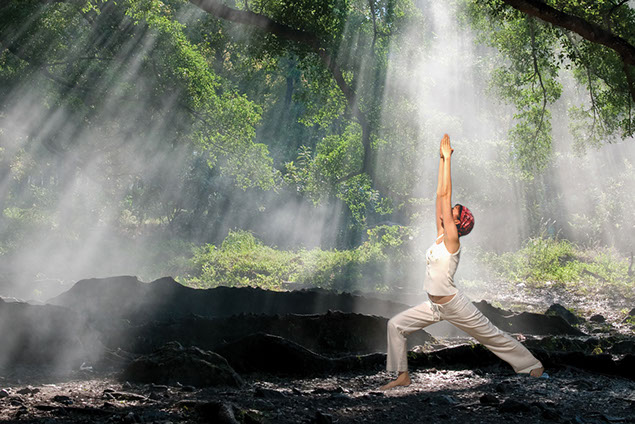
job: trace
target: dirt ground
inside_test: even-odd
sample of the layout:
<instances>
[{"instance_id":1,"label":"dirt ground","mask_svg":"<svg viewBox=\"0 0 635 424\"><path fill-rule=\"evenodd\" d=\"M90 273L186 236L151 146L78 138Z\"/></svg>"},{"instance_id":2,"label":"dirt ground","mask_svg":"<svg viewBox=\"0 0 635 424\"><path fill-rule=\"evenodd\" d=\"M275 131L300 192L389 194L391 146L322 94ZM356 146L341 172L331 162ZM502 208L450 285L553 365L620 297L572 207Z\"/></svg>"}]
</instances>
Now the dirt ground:
<instances>
[{"instance_id":1,"label":"dirt ground","mask_svg":"<svg viewBox=\"0 0 635 424\"><path fill-rule=\"evenodd\" d=\"M245 385L240 389L142 385L118 381L116 373L98 374L88 371L77 371L65 376L44 377L36 372L21 371L0 380L0 422L5 423L136 423L242 422L263 423L359 423L440 422L478 423L523 422L542 423L635 423L635 381L587 373L572 368L552 373L549 379L536 379L522 375L516 375L502 366L493 366L488 369L452 370L423 369L412 371L412 385L383 392L377 389L392 377L385 371L367 374L344 374L308 379L295 379L258 375L245 376ZM221 405L232 410L236 421L210 414L209 410Z\"/></svg>"}]
</instances>

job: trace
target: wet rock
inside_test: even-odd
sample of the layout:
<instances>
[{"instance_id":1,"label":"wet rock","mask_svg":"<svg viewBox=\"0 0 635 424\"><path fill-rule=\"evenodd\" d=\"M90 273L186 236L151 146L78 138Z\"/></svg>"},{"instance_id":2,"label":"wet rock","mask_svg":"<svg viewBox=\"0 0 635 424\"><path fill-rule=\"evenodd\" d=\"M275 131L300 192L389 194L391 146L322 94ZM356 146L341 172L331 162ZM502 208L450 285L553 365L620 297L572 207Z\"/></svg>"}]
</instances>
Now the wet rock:
<instances>
[{"instance_id":1,"label":"wet rock","mask_svg":"<svg viewBox=\"0 0 635 424\"><path fill-rule=\"evenodd\" d=\"M19 419L23 416L27 414L28 414L28 410L26 406L20 406L17 410L14 415L15 419Z\"/></svg>"},{"instance_id":2,"label":"wet rock","mask_svg":"<svg viewBox=\"0 0 635 424\"><path fill-rule=\"evenodd\" d=\"M480 403L486 405L497 405L501 402L499 400L496 396L489 394L483 394L479 399Z\"/></svg>"},{"instance_id":3,"label":"wet rock","mask_svg":"<svg viewBox=\"0 0 635 424\"><path fill-rule=\"evenodd\" d=\"M14 406L19 406L24 404L24 402L25 402L23 398L17 395L13 395L7 398L7 399L13 407Z\"/></svg>"},{"instance_id":4,"label":"wet rock","mask_svg":"<svg viewBox=\"0 0 635 424\"><path fill-rule=\"evenodd\" d=\"M525 403L512 399L508 399L503 402L499 408L500 412L507 413L525 413L530 412L530 406Z\"/></svg>"},{"instance_id":5,"label":"wet rock","mask_svg":"<svg viewBox=\"0 0 635 424\"><path fill-rule=\"evenodd\" d=\"M635 369L628 369L629 364L631 364L632 358L628 358L629 355L619 361L614 361L610 354L601 354L591 355L580 352L555 352L533 351L547 369L560 369L564 367L574 367L588 371L605 374L618 375L629 378L634 378L635 374Z\"/></svg>"},{"instance_id":6,"label":"wet rock","mask_svg":"<svg viewBox=\"0 0 635 424\"><path fill-rule=\"evenodd\" d=\"M129 412L123 419L122 421L125 423L131 424L134 423L138 423L142 422L140 418L137 414L133 412Z\"/></svg>"},{"instance_id":7,"label":"wet rock","mask_svg":"<svg viewBox=\"0 0 635 424\"><path fill-rule=\"evenodd\" d=\"M160 424L158 423L166 424L170 422L169 419L170 415L167 411L152 409L148 410L144 410L142 417L142 422Z\"/></svg>"},{"instance_id":8,"label":"wet rock","mask_svg":"<svg viewBox=\"0 0 635 424\"><path fill-rule=\"evenodd\" d=\"M324 413L317 411L315 415L315 417L313 421L314 424L331 424L333 423L333 419L332 415Z\"/></svg>"},{"instance_id":9,"label":"wet rock","mask_svg":"<svg viewBox=\"0 0 635 424\"><path fill-rule=\"evenodd\" d=\"M625 422L627 421L625 417L621 417L605 414L601 414L602 418L608 422L611 423Z\"/></svg>"},{"instance_id":10,"label":"wet rock","mask_svg":"<svg viewBox=\"0 0 635 424\"><path fill-rule=\"evenodd\" d=\"M623 340L616 343L609 349L612 354L635 354L635 340Z\"/></svg>"},{"instance_id":11,"label":"wet rock","mask_svg":"<svg viewBox=\"0 0 635 424\"><path fill-rule=\"evenodd\" d=\"M36 388L29 387L25 387L17 391L16 393L26 395L31 394L35 394L39 392L40 392L40 390Z\"/></svg>"},{"instance_id":12,"label":"wet rock","mask_svg":"<svg viewBox=\"0 0 635 424\"><path fill-rule=\"evenodd\" d=\"M73 402L71 398L67 396L61 395L55 395L52 400L55 402L60 403L66 405L71 405Z\"/></svg>"},{"instance_id":13,"label":"wet rock","mask_svg":"<svg viewBox=\"0 0 635 424\"><path fill-rule=\"evenodd\" d=\"M541 335L585 335L581 331L571 326L565 319L560 316L550 316L527 312L523 312L518 314L495 307L483 300L483 301L473 303L494 325L507 332L532 334Z\"/></svg>"},{"instance_id":14,"label":"wet rock","mask_svg":"<svg viewBox=\"0 0 635 424\"><path fill-rule=\"evenodd\" d=\"M589 318L589 322L590 321L594 323L598 323L601 324L606 322L606 318L600 314L595 314Z\"/></svg>"},{"instance_id":15,"label":"wet rock","mask_svg":"<svg viewBox=\"0 0 635 424\"><path fill-rule=\"evenodd\" d=\"M332 393L330 397L330 399L337 400L348 400L352 399L351 396L348 395L344 393Z\"/></svg>"},{"instance_id":16,"label":"wet rock","mask_svg":"<svg viewBox=\"0 0 635 424\"><path fill-rule=\"evenodd\" d=\"M150 391L155 392L166 392L168 391L168 387L165 385L156 385L153 382L149 388Z\"/></svg>"},{"instance_id":17,"label":"wet rock","mask_svg":"<svg viewBox=\"0 0 635 424\"><path fill-rule=\"evenodd\" d=\"M56 410L58 407L53 405L43 404L36 404L32 406L38 410L48 412Z\"/></svg>"},{"instance_id":18,"label":"wet rock","mask_svg":"<svg viewBox=\"0 0 635 424\"><path fill-rule=\"evenodd\" d=\"M150 355L142 356L133 361L123 372L122 379L143 383L157 383L174 385L179 382L198 387L219 386L226 386L239 387L243 385L242 380L223 357L215 353L204 351L195 347L184 348L177 343L169 343Z\"/></svg>"},{"instance_id":19,"label":"wet rock","mask_svg":"<svg viewBox=\"0 0 635 424\"><path fill-rule=\"evenodd\" d=\"M121 401L144 401L148 399L145 396L133 393L123 392L111 392L113 393L109 393L112 398Z\"/></svg>"},{"instance_id":20,"label":"wet rock","mask_svg":"<svg viewBox=\"0 0 635 424\"><path fill-rule=\"evenodd\" d=\"M561 421L562 419L562 415L556 411L550 408L546 408L542 410L541 415L544 419L552 421Z\"/></svg>"},{"instance_id":21,"label":"wet rock","mask_svg":"<svg viewBox=\"0 0 635 424\"><path fill-rule=\"evenodd\" d=\"M575 325L583 323L584 319L575 315L574 313L570 311L560 304L556 303L551 305L545 313L545 315L558 316L562 317L566 321L571 325Z\"/></svg>"},{"instance_id":22,"label":"wet rock","mask_svg":"<svg viewBox=\"0 0 635 424\"><path fill-rule=\"evenodd\" d=\"M458 403L457 399L449 395L441 395L441 396L437 398L437 402L442 405L455 405Z\"/></svg>"},{"instance_id":23,"label":"wet rock","mask_svg":"<svg viewBox=\"0 0 635 424\"><path fill-rule=\"evenodd\" d=\"M223 424L239 424L239 422L236 418L232 405L224 402L208 402L197 404L195 409L199 416L208 422Z\"/></svg>"},{"instance_id":24,"label":"wet rock","mask_svg":"<svg viewBox=\"0 0 635 424\"><path fill-rule=\"evenodd\" d=\"M635 354L626 354L622 359L617 362L617 375L621 375L621 376L635 380Z\"/></svg>"},{"instance_id":25,"label":"wet rock","mask_svg":"<svg viewBox=\"0 0 635 424\"><path fill-rule=\"evenodd\" d=\"M0 390L0 399L5 398L10 396L9 392L5 389L1 389L3 390Z\"/></svg>"},{"instance_id":26,"label":"wet rock","mask_svg":"<svg viewBox=\"0 0 635 424\"><path fill-rule=\"evenodd\" d=\"M575 387L579 390L593 391L595 390L595 386L592 382L588 380L580 379L581 380L576 380L570 383L571 386Z\"/></svg>"},{"instance_id":27,"label":"wet rock","mask_svg":"<svg viewBox=\"0 0 635 424\"><path fill-rule=\"evenodd\" d=\"M319 387L313 390L312 389L312 393L317 394L324 394L339 393L343 393L344 391L342 387L338 386L333 388Z\"/></svg>"},{"instance_id":28,"label":"wet rock","mask_svg":"<svg viewBox=\"0 0 635 424\"><path fill-rule=\"evenodd\" d=\"M266 422L265 418L258 411L248 410L243 410L242 412L241 410L242 422L244 424L262 424Z\"/></svg>"},{"instance_id":29,"label":"wet rock","mask_svg":"<svg viewBox=\"0 0 635 424\"><path fill-rule=\"evenodd\" d=\"M275 390L257 387L254 393L254 397L258 398L273 399L285 399L287 396L283 393L279 391Z\"/></svg>"}]
</instances>

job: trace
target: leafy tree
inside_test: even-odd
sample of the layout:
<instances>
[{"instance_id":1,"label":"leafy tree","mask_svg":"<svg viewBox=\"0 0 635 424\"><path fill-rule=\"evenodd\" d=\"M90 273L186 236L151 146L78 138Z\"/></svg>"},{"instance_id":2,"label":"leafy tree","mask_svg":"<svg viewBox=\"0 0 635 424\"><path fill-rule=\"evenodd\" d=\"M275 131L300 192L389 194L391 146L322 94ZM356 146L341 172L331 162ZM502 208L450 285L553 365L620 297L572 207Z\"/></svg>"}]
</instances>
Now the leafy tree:
<instances>
[{"instance_id":1,"label":"leafy tree","mask_svg":"<svg viewBox=\"0 0 635 424\"><path fill-rule=\"evenodd\" d=\"M2 0L0 6L0 128L9 128L16 117L7 115L28 94L38 93L33 102L44 111L21 139L9 144L9 131L2 134L5 160L24 176L2 190L22 191L36 175L39 186L62 195L78 175L101 175L111 203L126 210L131 223L155 220L196 233L193 224L223 211L235 189L257 188L297 193L316 203L345 201L347 218L358 233L385 215L408 208L425 173L418 163L417 146L421 130L415 105L402 93L386 95L386 83L396 72L407 76L408 69L394 69L389 53L401 49L414 55L425 50L427 33L423 13L409 0L254 0L241 2L214 0ZM562 93L562 74L569 68L589 94L589 103L571 108L572 126L580 147L632 137L634 12L625 1L462 0L469 20L501 54L493 82L502 96L516 105L516 126L510 131L511 155L525 180L544 171L552 159L551 109ZM527 204L539 203L544 191L533 200L527 197ZM415 36L405 30L414 27L420 29ZM225 184L229 175L235 186ZM517 179L517 169L508 173Z\"/></svg>"},{"instance_id":2,"label":"leafy tree","mask_svg":"<svg viewBox=\"0 0 635 424\"><path fill-rule=\"evenodd\" d=\"M465 2L467 14L473 24L481 33L484 41L497 48L507 59L500 66L493 79L502 96L512 102L518 109L515 118L518 124L510 133L514 158L523 170L531 173L542 170L550 160L552 139L549 106L559 99L562 89L561 74L570 68L578 82L588 93L588 103L571 107L572 129L578 148L633 137L635 129L635 118L632 111L635 98L635 12L625 1L493 0L484 1L470 0Z\"/></svg>"}]
</instances>

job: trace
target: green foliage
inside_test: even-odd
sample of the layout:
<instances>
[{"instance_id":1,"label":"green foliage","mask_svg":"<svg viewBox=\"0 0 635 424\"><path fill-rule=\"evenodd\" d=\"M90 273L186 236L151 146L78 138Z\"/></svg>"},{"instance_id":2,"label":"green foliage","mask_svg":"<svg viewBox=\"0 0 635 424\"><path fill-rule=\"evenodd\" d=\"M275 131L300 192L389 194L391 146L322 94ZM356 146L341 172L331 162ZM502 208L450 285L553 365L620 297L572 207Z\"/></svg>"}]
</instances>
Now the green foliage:
<instances>
[{"instance_id":1,"label":"green foliage","mask_svg":"<svg viewBox=\"0 0 635 424\"><path fill-rule=\"evenodd\" d=\"M510 137L512 161L517 164L520 170L530 175L543 170L550 161L552 138L549 105L557 100L561 93L561 85L557 80L560 65L555 59L555 51L559 36L558 32L549 26L519 13L510 13L496 16L495 20L483 13L481 2L473 1L467 5L472 24L483 34L483 41L492 46L505 55L505 60L494 70L492 80L493 87L503 98L516 106L517 112L513 115L518 124L510 131Z\"/></svg>"},{"instance_id":2,"label":"green foliage","mask_svg":"<svg viewBox=\"0 0 635 424\"><path fill-rule=\"evenodd\" d=\"M364 174L347 177L361 167L361 162L363 147L361 141L361 130L358 124L350 124L342 135L324 137L317 146L315 157L307 147L301 147L297 162L287 162L284 178L287 184L292 185L299 193L304 193L318 203L330 197L336 197L344 201L351 213L354 225L363 229L368 213L388 214L392 212L391 202L386 198L381 197L380 193L374 188L368 175Z\"/></svg>"},{"instance_id":3,"label":"green foliage","mask_svg":"<svg viewBox=\"0 0 635 424\"><path fill-rule=\"evenodd\" d=\"M248 286L255 286L268 289L280 289L283 281L287 281L291 268L292 253L279 251L263 245L251 233L244 231L231 231L219 249L213 245L208 245L197 249L192 260L195 273L193 277L185 277L188 284L203 287L214 287L220 285L235 287Z\"/></svg>"},{"instance_id":4,"label":"green foliage","mask_svg":"<svg viewBox=\"0 0 635 424\"><path fill-rule=\"evenodd\" d=\"M603 46L586 41L577 35L530 17L508 6L500 0L477 1L464 0L467 20L479 31L483 42L496 48L503 55L492 80L493 86L503 98L516 106L518 110L514 117L518 123L510 133L512 157L524 172L531 174L544 169L551 157L551 129L549 107L561 96L561 77L570 69L579 84L587 89L589 101L582 105L575 105L570 108L571 130L579 151L608 142L631 137L635 130L632 102L627 75L632 79L634 70L623 62L615 52ZM582 1L562 2L554 0L545 2L555 8L606 28L631 43L635 43L635 12L630 6L623 4L619 7L612 1Z\"/></svg>"},{"instance_id":5,"label":"green foliage","mask_svg":"<svg viewBox=\"0 0 635 424\"><path fill-rule=\"evenodd\" d=\"M283 282L292 282L310 286L349 291L357 289L374 290L384 290L390 286L406 284L409 277L406 271L409 265L414 259L410 254L409 241L412 237L412 230L406 227L392 226L381 226L369 231L369 240L356 249L346 250L323 250L319 249L292 251L282 251L264 245L250 233L245 231L231 231L220 247L206 245L195 250L189 273L181 278L186 284L198 287L213 287L221 285L237 287L242 286L253 286L276 290L283 289Z\"/></svg>"},{"instance_id":6,"label":"green foliage","mask_svg":"<svg viewBox=\"0 0 635 424\"><path fill-rule=\"evenodd\" d=\"M616 251L605 248L584 249L566 240L543 237L537 237L528 240L520 251L498 254L491 252L482 252L479 257L485 264L493 269L497 277L506 281L526 283L532 287L544 287L565 288L569 291L574 291L584 295L590 295L597 291L610 291L613 296L623 296L628 299L633 298L633 280L628 275L628 260L620 256Z\"/></svg>"}]
</instances>

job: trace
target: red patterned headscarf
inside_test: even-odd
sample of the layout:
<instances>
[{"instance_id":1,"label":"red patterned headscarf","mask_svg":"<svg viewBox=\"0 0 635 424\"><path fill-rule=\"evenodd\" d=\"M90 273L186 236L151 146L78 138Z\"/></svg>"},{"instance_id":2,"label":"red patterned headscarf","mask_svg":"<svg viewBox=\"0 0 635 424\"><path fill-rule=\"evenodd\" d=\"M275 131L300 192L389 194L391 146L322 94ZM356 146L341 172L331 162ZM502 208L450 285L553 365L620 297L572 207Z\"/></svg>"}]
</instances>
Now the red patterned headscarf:
<instances>
[{"instance_id":1,"label":"red patterned headscarf","mask_svg":"<svg viewBox=\"0 0 635 424\"><path fill-rule=\"evenodd\" d=\"M458 205L462 207L461 208L460 218L460 222L457 226L458 234L460 236L464 236L468 234L472 231L474 224L474 217L470 210L466 207L462 205Z\"/></svg>"}]
</instances>

